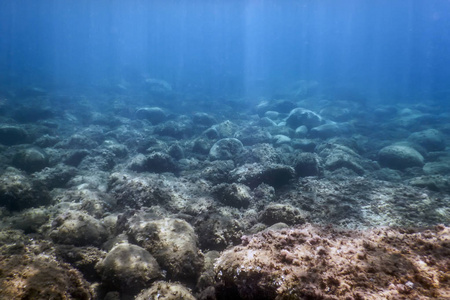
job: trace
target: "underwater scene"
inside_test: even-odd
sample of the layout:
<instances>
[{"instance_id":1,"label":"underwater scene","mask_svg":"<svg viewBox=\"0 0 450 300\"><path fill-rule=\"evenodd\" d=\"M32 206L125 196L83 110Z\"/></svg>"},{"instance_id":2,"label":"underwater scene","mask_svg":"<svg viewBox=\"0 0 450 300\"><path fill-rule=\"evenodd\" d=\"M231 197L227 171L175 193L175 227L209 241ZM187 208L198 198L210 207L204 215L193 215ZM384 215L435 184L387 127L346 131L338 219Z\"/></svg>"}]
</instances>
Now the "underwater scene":
<instances>
[{"instance_id":1,"label":"underwater scene","mask_svg":"<svg viewBox=\"0 0 450 300\"><path fill-rule=\"evenodd\" d=\"M126 0L1 0L0 5L0 300L159 300L295 300L450 299L450 1L390 0Z\"/></svg>"}]
</instances>

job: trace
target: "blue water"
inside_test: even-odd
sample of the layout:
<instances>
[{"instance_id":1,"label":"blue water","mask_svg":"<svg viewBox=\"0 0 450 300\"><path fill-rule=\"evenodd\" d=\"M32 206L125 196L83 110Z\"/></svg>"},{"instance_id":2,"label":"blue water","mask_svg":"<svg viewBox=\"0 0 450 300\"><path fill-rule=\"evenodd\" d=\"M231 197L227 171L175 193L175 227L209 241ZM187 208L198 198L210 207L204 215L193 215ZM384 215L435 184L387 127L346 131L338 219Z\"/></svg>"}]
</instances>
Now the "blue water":
<instances>
[{"instance_id":1,"label":"blue water","mask_svg":"<svg viewBox=\"0 0 450 300\"><path fill-rule=\"evenodd\" d=\"M205 94L228 97L271 95L281 88L299 80L315 81L323 87L355 91L374 101L420 101L434 99L447 102L450 97L450 0L391 0L387 1L349 0L280 1L264 0L191 1L107 0L0 0L0 90L9 91L28 86L46 89L78 88L124 85L147 78L156 78L168 81L178 92L200 91Z\"/></svg>"}]
</instances>

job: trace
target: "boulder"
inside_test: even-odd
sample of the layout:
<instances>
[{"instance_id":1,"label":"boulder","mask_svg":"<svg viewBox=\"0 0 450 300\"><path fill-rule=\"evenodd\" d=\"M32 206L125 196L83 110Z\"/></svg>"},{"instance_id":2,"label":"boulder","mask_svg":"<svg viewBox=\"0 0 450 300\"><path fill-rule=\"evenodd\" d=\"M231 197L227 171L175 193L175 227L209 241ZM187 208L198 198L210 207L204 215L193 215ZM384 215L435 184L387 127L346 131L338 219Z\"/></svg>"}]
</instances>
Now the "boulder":
<instances>
[{"instance_id":1,"label":"boulder","mask_svg":"<svg viewBox=\"0 0 450 300\"><path fill-rule=\"evenodd\" d=\"M381 149L378 154L380 164L389 168L402 170L403 169L413 167L422 167L424 164L424 159L422 155L417 151L411 147L404 145L391 145Z\"/></svg>"}]
</instances>

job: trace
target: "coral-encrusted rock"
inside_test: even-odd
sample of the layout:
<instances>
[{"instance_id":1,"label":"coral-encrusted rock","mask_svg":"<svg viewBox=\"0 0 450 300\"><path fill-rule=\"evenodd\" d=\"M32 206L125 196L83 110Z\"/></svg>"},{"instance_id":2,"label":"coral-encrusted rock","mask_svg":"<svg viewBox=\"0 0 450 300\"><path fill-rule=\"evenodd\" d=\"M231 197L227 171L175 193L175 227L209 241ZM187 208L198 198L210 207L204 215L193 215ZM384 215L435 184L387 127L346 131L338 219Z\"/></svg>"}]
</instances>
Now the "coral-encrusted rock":
<instances>
[{"instance_id":1,"label":"coral-encrusted rock","mask_svg":"<svg viewBox=\"0 0 450 300\"><path fill-rule=\"evenodd\" d=\"M103 225L96 219L82 212L72 211L68 211L56 217L52 224L52 229L50 236L55 243L68 244L79 246L84 246L91 245L100 246L108 238L108 233L104 225Z\"/></svg>"},{"instance_id":2,"label":"coral-encrusted rock","mask_svg":"<svg viewBox=\"0 0 450 300\"><path fill-rule=\"evenodd\" d=\"M33 181L23 173L13 168L8 168L0 177L0 206L3 206L10 210L21 210L27 208L50 204L51 198L47 189L39 181Z\"/></svg>"},{"instance_id":3,"label":"coral-encrusted rock","mask_svg":"<svg viewBox=\"0 0 450 300\"><path fill-rule=\"evenodd\" d=\"M167 272L169 278L173 280L195 281L203 265L203 257L198 248L198 239L191 225L185 221L180 219L165 218L158 220L147 220L135 215L128 223L128 234L132 240L150 252Z\"/></svg>"},{"instance_id":4,"label":"coral-encrusted rock","mask_svg":"<svg viewBox=\"0 0 450 300\"><path fill-rule=\"evenodd\" d=\"M28 133L23 128L14 126L1 126L0 129L0 144L7 145L7 146L21 144L26 143L28 138Z\"/></svg>"},{"instance_id":5,"label":"coral-encrusted rock","mask_svg":"<svg viewBox=\"0 0 450 300\"><path fill-rule=\"evenodd\" d=\"M417 151L409 146L401 145L393 145L382 148L378 153L380 164L387 167L394 169L403 169L413 167L422 167L424 163L424 159L422 155Z\"/></svg>"},{"instance_id":6,"label":"coral-encrusted rock","mask_svg":"<svg viewBox=\"0 0 450 300\"><path fill-rule=\"evenodd\" d=\"M255 164L246 164L235 169L231 173L232 180L236 182L245 184L252 188L256 187L262 183L265 183L274 187L279 187L289 183L289 181L295 177L295 170L291 167L279 164L267 164L263 165L254 163Z\"/></svg>"},{"instance_id":7,"label":"coral-encrusted rock","mask_svg":"<svg viewBox=\"0 0 450 300\"><path fill-rule=\"evenodd\" d=\"M109 251L105 258L97 264L96 268L102 279L102 284L110 289L117 290L130 294L136 294L157 279L161 277L161 272L158 264L154 257L146 250L136 245L124 244L119 244Z\"/></svg>"},{"instance_id":8,"label":"coral-encrusted rock","mask_svg":"<svg viewBox=\"0 0 450 300\"><path fill-rule=\"evenodd\" d=\"M450 296L450 279L448 267L450 229L441 225L433 229L420 232L408 231L408 233L391 229L376 229L365 232L338 231L328 227L315 229L311 224L297 228L263 232L243 239L243 244L223 252L215 265L218 282L216 286L216 299L322 299L327 300L350 299L429 299L445 299Z\"/></svg>"},{"instance_id":9,"label":"coral-encrusted rock","mask_svg":"<svg viewBox=\"0 0 450 300\"><path fill-rule=\"evenodd\" d=\"M214 144L210 150L209 155L211 160L231 160L235 158L239 154L243 151L243 144L238 139L234 138L225 138L218 141Z\"/></svg>"},{"instance_id":10,"label":"coral-encrusted rock","mask_svg":"<svg viewBox=\"0 0 450 300\"><path fill-rule=\"evenodd\" d=\"M159 281L153 284L149 289L143 290L140 294L136 296L135 300L147 300L151 299L172 300L197 300L192 294L189 289L188 289L179 283Z\"/></svg>"}]
</instances>

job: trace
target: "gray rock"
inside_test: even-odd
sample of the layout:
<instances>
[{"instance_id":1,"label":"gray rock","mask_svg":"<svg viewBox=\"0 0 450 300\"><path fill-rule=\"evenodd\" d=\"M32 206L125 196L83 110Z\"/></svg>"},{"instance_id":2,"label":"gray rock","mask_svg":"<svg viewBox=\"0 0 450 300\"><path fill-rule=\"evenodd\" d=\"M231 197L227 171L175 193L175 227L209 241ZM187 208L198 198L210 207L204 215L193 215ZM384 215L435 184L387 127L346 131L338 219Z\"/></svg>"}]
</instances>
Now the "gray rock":
<instances>
[{"instance_id":1,"label":"gray rock","mask_svg":"<svg viewBox=\"0 0 450 300\"><path fill-rule=\"evenodd\" d=\"M303 125L307 127L307 128L311 128L316 127L323 124L325 121L321 116L312 111L302 108L294 108L289 114L286 120L286 124L290 127L295 129L296 128Z\"/></svg>"},{"instance_id":2,"label":"gray rock","mask_svg":"<svg viewBox=\"0 0 450 300\"><path fill-rule=\"evenodd\" d=\"M234 184L228 184L224 183L214 187L213 193L217 198L220 202L226 205L238 208L247 208L249 205L252 198L250 188L242 184L232 183Z\"/></svg>"},{"instance_id":3,"label":"gray rock","mask_svg":"<svg viewBox=\"0 0 450 300\"><path fill-rule=\"evenodd\" d=\"M139 108L136 112L136 117L139 119L145 119L149 121L153 124L158 124L166 120L167 117L166 114L161 108L157 107L146 107L142 108Z\"/></svg>"},{"instance_id":4,"label":"gray rock","mask_svg":"<svg viewBox=\"0 0 450 300\"><path fill-rule=\"evenodd\" d=\"M424 159L422 155L417 151L409 146L403 145L391 145L381 149L378 154L380 164L389 168L402 170L403 169L413 167L422 167L424 163Z\"/></svg>"},{"instance_id":5,"label":"gray rock","mask_svg":"<svg viewBox=\"0 0 450 300\"><path fill-rule=\"evenodd\" d=\"M273 137L273 143L277 146L285 144L290 144L292 139L287 136L283 135L276 135L274 136Z\"/></svg>"},{"instance_id":6,"label":"gray rock","mask_svg":"<svg viewBox=\"0 0 450 300\"><path fill-rule=\"evenodd\" d=\"M10 210L14 211L32 207L38 207L44 205L48 205L51 201L50 195L46 187L38 181L33 181L23 173L16 169L8 168L0 177L0 206L3 206Z\"/></svg>"},{"instance_id":7,"label":"gray rock","mask_svg":"<svg viewBox=\"0 0 450 300\"><path fill-rule=\"evenodd\" d=\"M306 223L307 213L299 210L291 205L287 204L269 204L259 216L259 221L263 223L268 226L273 225L277 223L285 223L289 225L300 224Z\"/></svg>"},{"instance_id":8,"label":"gray rock","mask_svg":"<svg viewBox=\"0 0 450 300\"><path fill-rule=\"evenodd\" d=\"M272 120L276 120L280 117L280 113L275 111L266 111L264 114L264 116Z\"/></svg>"},{"instance_id":9,"label":"gray rock","mask_svg":"<svg viewBox=\"0 0 450 300\"><path fill-rule=\"evenodd\" d=\"M216 213L207 213L197 218L195 223L196 231L199 237L199 241L202 249L211 249L221 251L230 245L236 244L240 243L241 236L243 235L243 227L239 220L228 215L223 215Z\"/></svg>"},{"instance_id":10,"label":"gray rock","mask_svg":"<svg viewBox=\"0 0 450 300\"><path fill-rule=\"evenodd\" d=\"M168 121L159 125L155 128L155 133L161 136L165 136L172 137L178 139L189 137L194 133L193 129L193 125L191 121L187 119L184 120L170 121Z\"/></svg>"},{"instance_id":11,"label":"gray rock","mask_svg":"<svg viewBox=\"0 0 450 300\"><path fill-rule=\"evenodd\" d=\"M119 244L112 249L103 260L98 263L96 268L102 280L102 282L108 289L119 290L125 293L136 294L141 290L157 279L161 277L161 272L158 264L155 258L146 250L136 245L124 244Z\"/></svg>"},{"instance_id":12,"label":"gray rock","mask_svg":"<svg viewBox=\"0 0 450 300\"><path fill-rule=\"evenodd\" d=\"M430 175L436 175L440 174L442 175L446 174L450 174L450 163L444 162L429 162L431 163L427 163L423 166L423 170L425 174Z\"/></svg>"},{"instance_id":13,"label":"gray rock","mask_svg":"<svg viewBox=\"0 0 450 300\"><path fill-rule=\"evenodd\" d=\"M282 161L281 156L275 149L272 145L268 144L257 144L257 145L245 149L240 153L235 161L239 165L247 164L252 163L260 163L264 164L273 163L281 163Z\"/></svg>"},{"instance_id":14,"label":"gray rock","mask_svg":"<svg viewBox=\"0 0 450 300\"><path fill-rule=\"evenodd\" d=\"M28 133L23 128L15 126L11 126L5 125L7 126L0 126L0 144L2 144L8 146L12 145L23 144L27 142L28 137Z\"/></svg>"},{"instance_id":15,"label":"gray rock","mask_svg":"<svg viewBox=\"0 0 450 300\"><path fill-rule=\"evenodd\" d=\"M216 142L210 149L209 156L211 160L226 160L233 159L244 149L243 145L241 141L235 138L225 138Z\"/></svg>"},{"instance_id":16,"label":"gray rock","mask_svg":"<svg viewBox=\"0 0 450 300\"><path fill-rule=\"evenodd\" d=\"M73 167L62 164L59 164L54 167L50 168L46 168L39 172L34 173L33 175L35 179L43 183L48 189L59 188L64 187L67 182L77 174L77 169Z\"/></svg>"},{"instance_id":17,"label":"gray rock","mask_svg":"<svg viewBox=\"0 0 450 300\"><path fill-rule=\"evenodd\" d=\"M212 125L212 129L216 130L220 138L228 138L232 137L239 128L239 126L228 120L225 121L221 123L213 126Z\"/></svg>"},{"instance_id":18,"label":"gray rock","mask_svg":"<svg viewBox=\"0 0 450 300\"><path fill-rule=\"evenodd\" d=\"M308 128L304 125L302 125L298 127L295 130L295 137L300 138L302 138L306 137L308 133Z\"/></svg>"},{"instance_id":19,"label":"gray rock","mask_svg":"<svg viewBox=\"0 0 450 300\"><path fill-rule=\"evenodd\" d=\"M249 126L237 131L234 135L234 137L241 141L243 145L249 146L261 143L270 143L272 138L270 133L264 129L258 126Z\"/></svg>"},{"instance_id":20,"label":"gray rock","mask_svg":"<svg viewBox=\"0 0 450 300\"><path fill-rule=\"evenodd\" d=\"M348 147L342 145L336 144L327 143L318 147L319 152L319 156L323 159L323 167L327 170L332 172L341 169L347 169L352 171L359 175L364 175L365 171L362 165L364 160L354 151Z\"/></svg>"},{"instance_id":21,"label":"gray rock","mask_svg":"<svg viewBox=\"0 0 450 300\"><path fill-rule=\"evenodd\" d=\"M217 123L217 120L212 116L206 113L197 112L199 113L195 113L193 117L193 121L196 126L200 125L201 126L211 126Z\"/></svg>"},{"instance_id":22,"label":"gray rock","mask_svg":"<svg viewBox=\"0 0 450 300\"><path fill-rule=\"evenodd\" d=\"M231 173L232 180L235 182L242 183L250 187L250 188L254 188L263 183L270 185L276 188L280 187L289 183L289 181L295 177L295 170L291 167L280 164L270 164L264 165L253 163L255 164L246 164L235 169Z\"/></svg>"},{"instance_id":23,"label":"gray rock","mask_svg":"<svg viewBox=\"0 0 450 300\"><path fill-rule=\"evenodd\" d=\"M300 153L295 157L294 164L294 168L296 172L297 175L301 177L314 176L319 176L322 172L321 168L322 170L320 159L318 155L314 153L310 153L306 152L307 153Z\"/></svg>"},{"instance_id":24,"label":"gray rock","mask_svg":"<svg viewBox=\"0 0 450 300\"><path fill-rule=\"evenodd\" d=\"M134 157L128 166L129 169L138 172L151 172L155 173L174 172L178 170L177 166L170 155L166 153L160 152L155 152L146 156L142 154L138 154L138 155Z\"/></svg>"},{"instance_id":25,"label":"gray rock","mask_svg":"<svg viewBox=\"0 0 450 300\"><path fill-rule=\"evenodd\" d=\"M19 168L30 173L39 171L50 165L49 164L49 159L47 154L44 150L37 147L31 147L33 148L23 149L16 153L12 161L14 166Z\"/></svg>"},{"instance_id":26,"label":"gray rock","mask_svg":"<svg viewBox=\"0 0 450 300\"><path fill-rule=\"evenodd\" d=\"M450 177L448 176L436 175L424 175L426 176L422 176L414 178L408 182L413 186L430 189L428 190L444 193L449 193L450 191Z\"/></svg>"},{"instance_id":27,"label":"gray rock","mask_svg":"<svg viewBox=\"0 0 450 300\"><path fill-rule=\"evenodd\" d=\"M439 131L435 129L429 129L422 131L413 133L408 137L408 141L419 145L424 148L428 151L438 151L445 150L446 145L445 140L443 134Z\"/></svg>"},{"instance_id":28,"label":"gray rock","mask_svg":"<svg viewBox=\"0 0 450 300\"><path fill-rule=\"evenodd\" d=\"M325 139L342 135L344 133L348 130L342 124L334 123L328 123L312 128L310 132L311 137Z\"/></svg>"}]
</instances>

